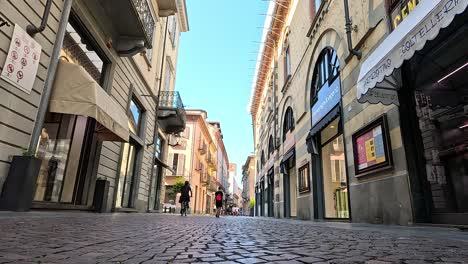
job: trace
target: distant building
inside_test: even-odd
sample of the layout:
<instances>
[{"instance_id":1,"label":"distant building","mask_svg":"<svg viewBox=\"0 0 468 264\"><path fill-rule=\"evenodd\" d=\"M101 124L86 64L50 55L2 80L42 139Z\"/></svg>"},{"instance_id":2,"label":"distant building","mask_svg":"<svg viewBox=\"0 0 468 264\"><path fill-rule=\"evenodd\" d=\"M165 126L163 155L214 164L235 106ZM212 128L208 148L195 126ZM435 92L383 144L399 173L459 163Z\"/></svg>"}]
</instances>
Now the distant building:
<instances>
[{"instance_id":1,"label":"distant building","mask_svg":"<svg viewBox=\"0 0 468 264\"><path fill-rule=\"evenodd\" d=\"M228 187L222 184L223 181L227 184L227 175L228 160L227 153L225 149L219 123L216 125L207 121L207 112L203 110L187 110L187 123L185 131L182 133L177 145L169 147L168 163L172 168L172 172L167 173L165 179L165 186L166 194L164 199L166 204L175 201L178 208L177 194L173 192L173 187L178 180L189 181L191 185L193 196L190 203L193 212L199 214L212 214L214 207L214 193L220 187L224 189Z\"/></svg>"},{"instance_id":2,"label":"distant building","mask_svg":"<svg viewBox=\"0 0 468 264\"><path fill-rule=\"evenodd\" d=\"M255 199L255 156L251 154L247 159L245 163L242 167L242 184L243 188L242 193L242 201L244 213L246 215L253 215L253 209L255 208L250 208L250 200Z\"/></svg>"}]
</instances>

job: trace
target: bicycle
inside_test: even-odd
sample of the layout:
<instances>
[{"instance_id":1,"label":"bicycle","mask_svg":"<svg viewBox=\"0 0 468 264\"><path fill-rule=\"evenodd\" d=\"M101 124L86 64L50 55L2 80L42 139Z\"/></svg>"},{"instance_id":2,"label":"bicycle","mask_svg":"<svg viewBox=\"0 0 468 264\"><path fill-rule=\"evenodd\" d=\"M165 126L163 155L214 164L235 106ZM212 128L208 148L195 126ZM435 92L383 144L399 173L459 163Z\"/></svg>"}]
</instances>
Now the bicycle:
<instances>
[{"instance_id":1,"label":"bicycle","mask_svg":"<svg viewBox=\"0 0 468 264\"><path fill-rule=\"evenodd\" d=\"M189 208L189 202L187 201L183 201L181 204L181 216L184 216L184 213L186 217L187 216L187 212Z\"/></svg>"}]
</instances>

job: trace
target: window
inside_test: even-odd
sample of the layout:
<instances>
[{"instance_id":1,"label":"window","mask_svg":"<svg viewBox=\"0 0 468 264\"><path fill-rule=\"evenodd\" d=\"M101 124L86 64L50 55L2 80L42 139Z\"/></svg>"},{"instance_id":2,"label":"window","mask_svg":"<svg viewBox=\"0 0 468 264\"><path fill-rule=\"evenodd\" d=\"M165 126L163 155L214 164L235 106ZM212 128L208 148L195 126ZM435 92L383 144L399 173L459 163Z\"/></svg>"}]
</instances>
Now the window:
<instances>
[{"instance_id":1,"label":"window","mask_svg":"<svg viewBox=\"0 0 468 264\"><path fill-rule=\"evenodd\" d=\"M63 58L69 62L77 64L83 67L90 76L98 83L102 85L104 80L103 77L106 67L110 62L91 35L86 29L82 27L76 18L72 15L66 29L66 33L64 37L63 46L61 56Z\"/></svg>"},{"instance_id":2,"label":"window","mask_svg":"<svg viewBox=\"0 0 468 264\"><path fill-rule=\"evenodd\" d=\"M129 124L130 122L130 129L133 134L138 135L139 135L140 125L141 127L141 121L143 110L143 109L139 103L134 99L132 99L130 103L129 111L130 119Z\"/></svg>"},{"instance_id":3,"label":"window","mask_svg":"<svg viewBox=\"0 0 468 264\"><path fill-rule=\"evenodd\" d=\"M176 42L175 44L176 38L175 40L177 33L177 20L175 16L174 15L167 18L169 19L168 24L168 28L171 42L173 47L175 47Z\"/></svg>"},{"instance_id":4,"label":"window","mask_svg":"<svg viewBox=\"0 0 468 264\"><path fill-rule=\"evenodd\" d=\"M302 193L310 191L309 172L309 164L307 164L305 165L299 169L299 192Z\"/></svg>"},{"instance_id":5,"label":"window","mask_svg":"<svg viewBox=\"0 0 468 264\"><path fill-rule=\"evenodd\" d=\"M164 85L163 89L164 91L168 91L172 90L170 88L171 83L172 75L171 67L169 61L167 61L165 71L164 81Z\"/></svg>"},{"instance_id":6,"label":"window","mask_svg":"<svg viewBox=\"0 0 468 264\"><path fill-rule=\"evenodd\" d=\"M265 164L265 158L264 151L262 151L261 156L261 162L262 168Z\"/></svg>"},{"instance_id":7,"label":"window","mask_svg":"<svg viewBox=\"0 0 468 264\"><path fill-rule=\"evenodd\" d=\"M274 151L273 136L270 135L269 141L268 152L268 158L269 160Z\"/></svg>"},{"instance_id":8,"label":"window","mask_svg":"<svg viewBox=\"0 0 468 264\"><path fill-rule=\"evenodd\" d=\"M321 54L317 63L315 67L314 73L312 81L311 94L312 99L311 101L312 105L315 101L318 91L324 86L332 84L335 79L339 76L339 62L338 57L336 53L333 49L327 48Z\"/></svg>"},{"instance_id":9,"label":"window","mask_svg":"<svg viewBox=\"0 0 468 264\"><path fill-rule=\"evenodd\" d=\"M291 107L288 107L285 113L284 121L283 126L283 143L286 139L286 134L289 132L294 130L295 124L293 123L295 123L293 115L293 112Z\"/></svg>"},{"instance_id":10,"label":"window","mask_svg":"<svg viewBox=\"0 0 468 264\"><path fill-rule=\"evenodd\" d=\"M178 164L179 154L175 153L177 154L173 154L173 158L172 165L173 170L177 172L178 166Z\"/></svg>"},{"instance_id":11,"label":"window","mask_svg":"<svg viewBox=\"0 0 468 264\"><path fill-rule=\"evenodd\" d=\"M285 75L284 77L285 83L288 81L291 75L291 63L290 52L290 48L289 44L286 48L284 62L284 71Z\"/></svg>"}]
</instances>

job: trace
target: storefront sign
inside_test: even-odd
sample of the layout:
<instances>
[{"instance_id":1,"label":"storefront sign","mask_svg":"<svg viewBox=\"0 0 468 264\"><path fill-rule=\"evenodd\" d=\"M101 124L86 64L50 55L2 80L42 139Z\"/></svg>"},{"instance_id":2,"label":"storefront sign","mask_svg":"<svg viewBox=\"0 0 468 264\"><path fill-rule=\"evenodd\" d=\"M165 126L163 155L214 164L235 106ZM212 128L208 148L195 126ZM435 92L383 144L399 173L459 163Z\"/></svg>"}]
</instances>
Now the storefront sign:
<instances>
[{"instance_id":1,"label":"storefront sign","mask_svg":"<svg viewBox=\"0 0 468 264\"><path fill-rule=\"evenodd\" d=\"M468 4L468 0L433 0L429 1L421 1L406 18L401 23L367 59L362 65L357 86L357 97L359 102L373 102L367 98L362 98L369 90L374 88L378 83L382 83L388 76L391 76L395 69L400 68L404 61L411 59L415 52L422 49L427 41L436 38L440 30L450 25L455 16L464 12ZM378 102L381 101L377 98L373 98Z\"/></svg>"},{"instance_id":2,"label":"storefront sign","mask_svg":"<svg viewBox=\"0 0 468 264\"><path fill-rule=\"evenodd\" d=\"M391 15L392 22L393 28L394 29L409 15L419 3L419 0L404 0L406 1L402 1L396 5L396 7L392 10Z\"/></svg>"},{"instance_id":3,"label":"storefront sign","mask_svg":"<svg viewBox=\"0 0 468 264\"><path fill-rule=\"evenodd\" d=\"M317 98L318 98L317 102L313 105L312 110L312 127L318 123L322 119L339 103L341 98L340 91L340 79L338 78L330 85L325 85L319 90Z\"/></svg>"},{"instance_id":4,"label":"storefront sign","mask_svg":"<svg viewBox=\"0 0 468 264\"><path fill-rule=\"evenodd\" d=\"M7 57L0 77L16 87L29 94L31 92L36 76L40 59L42 47L22 29L19 25L15 25L11 42Z\"/></svg>"},{"instance_id":5,"label":"storefront sign","mask_svg":"<svg viewBox=\"0 0 468 264\"><path fill-rule=\"evenodd\" d=\"M352 138L353 142L354 160L355 170L356 176L360 176L369 172L379 169L385 169L391 167L391 156L386 117L385 114L367 126L355 133Z\"/></svg>"}]
</instances>

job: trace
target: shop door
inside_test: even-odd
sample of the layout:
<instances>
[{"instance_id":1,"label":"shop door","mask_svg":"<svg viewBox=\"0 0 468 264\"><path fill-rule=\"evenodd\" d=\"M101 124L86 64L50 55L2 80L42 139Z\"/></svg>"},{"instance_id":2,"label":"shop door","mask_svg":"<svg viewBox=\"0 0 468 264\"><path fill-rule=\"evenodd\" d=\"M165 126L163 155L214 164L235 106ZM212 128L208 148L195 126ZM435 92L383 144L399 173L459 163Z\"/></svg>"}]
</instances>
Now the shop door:
<instances>
[{"instance_id":1,"label":"shop door","mask_svg":"<svg viewBox=\"0 0 468 264\"><path fill-rule=\"evenodd\" d=\"M348 184L346 169L345 155L343 134L340 133L340 118L338 118L333 121L324 129L320 133L320 159L318 164L321 168L320 182L321 184L321 192L323 196L321 200L323 204L323 218L338 219L349 219Z\"/></svg>"},{"instance_id":2,"label":"shop door","mask_svg":"<svg viewBox=\"0 0 468 264\"><path fill-rule=\"evenodd\" d=\"M449 27L442 29L436 39L427 43L424 48L416 53L413 58L404 64L403 73L403 86L399 95L401 102L400 114L402 121L402 130L408 157L408 165L412 182L417 182L425 195L430 213L430 221L439 224L447 224L468 225L468 64L466 59L468 55L468 17L466 11L454 19ZM417 221L428 221L423 217L419 217L419 211L415 211ZM418 189L412 188L413 200L418 193ZM411 154L417 154L414 159L417 163L413 161Z\"/></svg>"},{"instance_id":3,"label":"shop door","mask_svg":"<svg viewBox=\"0 0 468 264\"><path fill-rule=\"evenodd\" d=\"M85 205L87 200L86 187L89 182L89 161L94 159L96 143L93 138L93 134L95 123L93 120L86 117L64 114L48 113L44 124L38 149L37 156L43 160L39 175L37 180L36 191L34 199L38 201L62 203L78 205Z\"/></svg>"}]
</instances>

